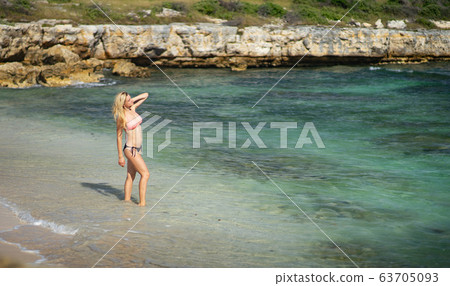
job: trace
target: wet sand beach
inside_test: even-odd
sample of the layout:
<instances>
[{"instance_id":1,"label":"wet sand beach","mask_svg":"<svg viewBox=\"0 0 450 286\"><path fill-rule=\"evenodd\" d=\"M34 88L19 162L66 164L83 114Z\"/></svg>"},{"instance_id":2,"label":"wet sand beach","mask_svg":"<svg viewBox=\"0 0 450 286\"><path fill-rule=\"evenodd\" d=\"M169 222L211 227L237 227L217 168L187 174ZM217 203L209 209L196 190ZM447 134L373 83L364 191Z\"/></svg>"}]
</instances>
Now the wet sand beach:
<instances>
[{"instance_id":1,"label":"wet sand beach","mask_svg":"<svg viewBox=\"0 0 450 286\"><path fill-rule=\"evenodd\" d=\"M37 254L30 251L26 251L15 244L7 243L1 240L1 236L5 233L13 230L15 227L23 225L20 221L11 210L4 206L0 204L0 218L1 216L0 225L0 268L7 267L26 267L28 266L35 267L39 265L35 263L43 258Z\"/></svg>"}]
</instances>

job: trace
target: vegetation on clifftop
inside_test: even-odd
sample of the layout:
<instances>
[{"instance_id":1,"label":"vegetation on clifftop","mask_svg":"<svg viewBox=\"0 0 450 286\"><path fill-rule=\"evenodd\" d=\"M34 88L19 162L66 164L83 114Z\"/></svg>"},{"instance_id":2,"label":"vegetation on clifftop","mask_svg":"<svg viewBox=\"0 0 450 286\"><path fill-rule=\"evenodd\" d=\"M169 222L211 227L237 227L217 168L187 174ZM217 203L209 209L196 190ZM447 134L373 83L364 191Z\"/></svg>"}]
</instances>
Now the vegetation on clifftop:
<instances>
[{"instance_id":1,"label":"vegetation on clifftop","mask_svg":"<svg viewBox=\"0 0 450 286\"><path fill-rule=\"evenodd\" d=\"M208 17L217 18L227 20L225 24L238 26L259 25L274 22L292 24L317 24L328 25L340 19L358 0L192 0L136 0L132 1L116 0L94 0L117 24L166 24L172 22L182 22L191 23L208 21ZM429 20L450 20L450 0L361 0L339 25L347 25L350 21L366 22L373 25L378 18L382 21L408 19L408 28L433 28L434 24ZM78 24L88 24L109 23L109 21L90 0L0 0L0 22L7 23L35 21L41 19L69 19ZM157 15L165 8L171 9L181 13L177 16L163 17Z\"/></svg>"}]
</instances>

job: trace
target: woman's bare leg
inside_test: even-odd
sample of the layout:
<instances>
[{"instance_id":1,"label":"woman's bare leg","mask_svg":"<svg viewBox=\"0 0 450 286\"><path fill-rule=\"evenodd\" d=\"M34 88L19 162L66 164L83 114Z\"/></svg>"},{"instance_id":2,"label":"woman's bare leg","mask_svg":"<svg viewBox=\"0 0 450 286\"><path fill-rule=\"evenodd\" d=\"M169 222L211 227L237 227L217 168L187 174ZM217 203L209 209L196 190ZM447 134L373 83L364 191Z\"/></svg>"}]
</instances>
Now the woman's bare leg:
<instances>
[{"instance_id":1,"label":"woman's bare leg","mask_svg":"<svg viewBox=\"0 0 450 286\"><path fill-rule=\"evenodd\" d=\"M140 201L138 205L141 206L145 206L145 197L147 185L150 175L150 174L146 165L141 155L138 153L134 156L132 156L131 152L129 149L125 149L125 156L127 157L128 161L132 163L134 168L141 176L141 178L139 184L139 191Z\"/></svg>"},{"instance_id":2,"label":"woman's bare leg","mask_svg":"<svg viewBox=\"0 0 450 286\"><path fill-rule=\"evenodd\" d=\"M132 187L133 182L135 178L136 172L136 170L133 164L129 159L127 162L127 177L125 181L124 190L125 196L124 200L127 201L128 201L131 199Z\"/></svg>"}]
</instances>

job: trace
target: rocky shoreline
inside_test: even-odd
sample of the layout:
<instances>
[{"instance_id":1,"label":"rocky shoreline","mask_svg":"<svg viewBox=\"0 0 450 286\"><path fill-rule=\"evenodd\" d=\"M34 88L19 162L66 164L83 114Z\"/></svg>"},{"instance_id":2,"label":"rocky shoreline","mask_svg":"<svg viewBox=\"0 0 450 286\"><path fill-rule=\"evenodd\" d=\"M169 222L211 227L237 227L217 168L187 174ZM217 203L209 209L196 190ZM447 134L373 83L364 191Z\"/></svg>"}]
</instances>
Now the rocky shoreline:
<instances>
[{"instance_id":1,"label":"rocky shoreline","mask_svg":"<svg viewBox=\"0 0 450 286\"><path fill-rule=\"evenodd\" d=\"M210 67L229 68L238 71L253 67L291 66L306 54L300 65L336 64L382 63L398 62L405 63L441 60L446 61L450 59L450 30L423 30L415 31L353 27L349 28L335 28L328 33L330 27L307 26L282 27L274 25L241 28L208 23L201 23L194 25L175 23L167 25L132 26L98 25L87 25L73 26L69 24L48 27L39 23L9 25L0 25L0 87L21 88L35 85L54 86L64 86L82 82L98 82L103 76L103 68L111 69L115 75L131 77L149 77L153 64L147 56L160 67Z\"/></svg>"}]
</instances>

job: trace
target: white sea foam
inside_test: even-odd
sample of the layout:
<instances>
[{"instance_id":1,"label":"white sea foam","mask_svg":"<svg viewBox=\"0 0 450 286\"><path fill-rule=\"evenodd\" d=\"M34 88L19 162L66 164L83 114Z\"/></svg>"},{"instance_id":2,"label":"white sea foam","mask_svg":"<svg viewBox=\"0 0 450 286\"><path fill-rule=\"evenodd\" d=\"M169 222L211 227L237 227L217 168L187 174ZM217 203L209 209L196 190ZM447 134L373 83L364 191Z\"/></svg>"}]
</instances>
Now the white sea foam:
<instances>
[{"instance_id":1,"label":"white sea foam","mask_svg":"<svg viewBox=\"0 0 450 286\"><path fill-rule=\"evenodd\" d=\"M389 68L385 70L398 73L406 72L408 73L412 73L415 71L408 69L389 69Z\"/></svg>"},{"instance_id":2,"label":"white sea foam","mask_svg":"<svg viewBox=\"0 0 450 286\"><path fill-rule=\"evenodd\" d=\"M40 254L41 253L37 250L30 250L24 247L20 244L7 241L1 238L0 237L0 242L10 245L13 245L18 247L21 252L26 253L33 254L38 256L41 257L32 263L39 264L43 262L46 261L46 258Z\"/></svg>"},{"instance_id":3,"label":"white sea foam","mask_svg":"<svg viewBox=\"0 0 450 286\"><path fill-rule=\"evenodd\" d=\"M106 79L108 78L104 79L99 82L85 83L87 82L75 82L74 84L67 86L61 87L64 88L69 88L67 87L76 88L82 88L99 87L115 85L117 82L111 79Z\"/></svg>"},{"instance_id":4,"label":"white sea foam","mask_svg":"<svg viewBox=\"0 0 450 286\"><path fill-rule=\"evenodd\" d=\"M39 84L35 84L33 85L25 87L13 88L10 89L19 90L23 90L37 88L41 88L45 87Z\"/></svg>"},{"instance_id":5,"label":"white sea foam","mask_svg":"<svg viewBox=\"0 0 450 286\"><path fill-rule=\"evenodd\" d=\"M2 198L0 198L0 204L11 210L19 219L21 221L26 224L38 226L41 226L50 230L55 233L59 234L68 235L75 235L79 230L67 226L58 224L50 221L39 219L34 218L29 212L21 210L14 204L9 202Z\"/></svg>"},{"instance_id":6,"label":"white sea foam","mask_svg":"<svg viewBox=\"0 0 450 286\"><path fill-rule=\"evenodd\" d=\"M373 71L378 70L383 70L392 72L401 73L405 72L409 73L413 73L414 71L410 69L403 69L397 68L399 69L391 68L386 68L375 66L371 66L370 65L369 70Z\"/></svg>"},{"instance_id":7,"label":"white sea foam","mask_svg":"<svg viewBox=\"0 0 450 286\"><path fill-rule=\"evenodd\" d=\"M107 79L103 79L99 82L94 82L88 83L80 81L74 81L71 85L67 85L59 88L83 88L100 87L109 86L117 84L117 81L111 79L105 78ZM13 89L28 89L41 88L45 88L45 86L39 84L35 84L27 87L15 88Z\"/></svg>"}]
</instances>

